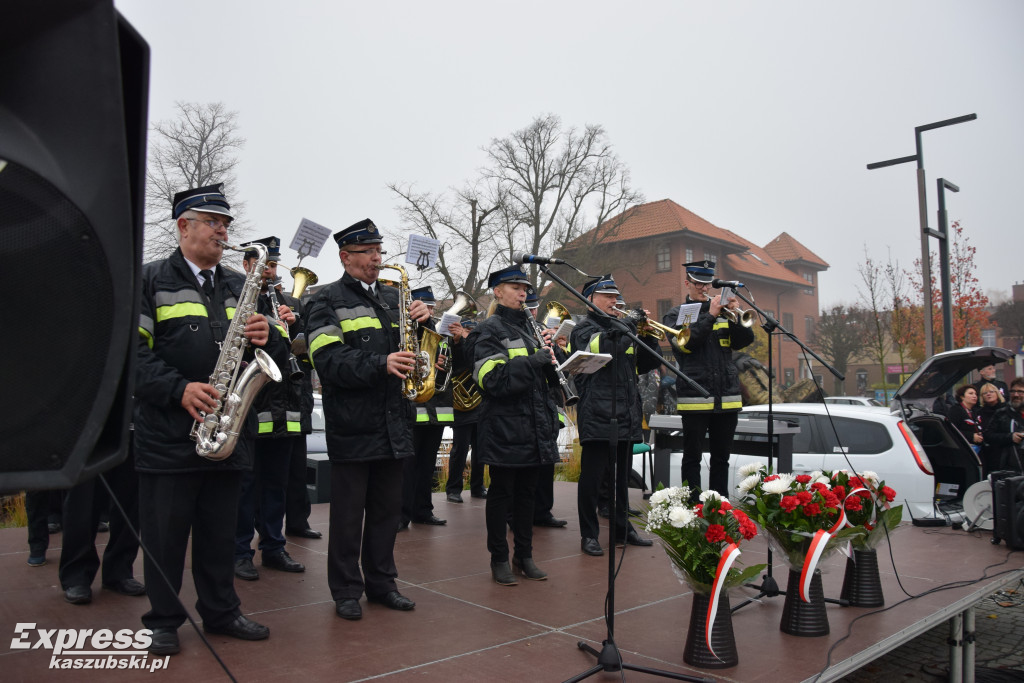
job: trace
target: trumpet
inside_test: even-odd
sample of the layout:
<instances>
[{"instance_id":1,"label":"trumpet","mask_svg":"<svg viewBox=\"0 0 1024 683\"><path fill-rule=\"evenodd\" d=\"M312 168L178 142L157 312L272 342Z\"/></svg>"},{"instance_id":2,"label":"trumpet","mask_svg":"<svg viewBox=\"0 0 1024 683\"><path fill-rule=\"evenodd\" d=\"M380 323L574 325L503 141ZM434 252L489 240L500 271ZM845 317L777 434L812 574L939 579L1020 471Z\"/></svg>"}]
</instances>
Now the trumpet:
<instances>
[{"instance_id":1,"label":"trumpet","mask_svg":"<svg viewBox=\"0 0 1024 683\"><path fill-rule=\"evenodd\" d=\"M315 285L318 281L318 276L312 271L299 265L288 270L293 279L293 289L290 295L296 299L300 299L308 286ZM278 263L280 267L288 268L285 264Z\"/></svg>"},{"instance_id":2,"label":"trumpet","mask_svg":"<svg viewBox=\"0 0 1024 683\"><path fill-rule=\"evenodd\" d=\"M739 324L743 327L748 328L752 327L756 320L756 315L752 309L743 310L724 307L721 310L721 315L727 319L730 323Z\"/></svg>"},{"instance_id":3,"label":"trumpet","mask_svg":"<svg viewBox=\"0 0 1024 683\"><path fill-rule=\"evenodd\" d=\"M637 309L630 311L614 306L614 310L636 324L638 333L655 337L659 341L664 341L667 337L673 340L677 346L682 347L689 341L690 334L688 324L678 330L656 322L650 319L642 309Z\"/></svg>"}]
</instances>

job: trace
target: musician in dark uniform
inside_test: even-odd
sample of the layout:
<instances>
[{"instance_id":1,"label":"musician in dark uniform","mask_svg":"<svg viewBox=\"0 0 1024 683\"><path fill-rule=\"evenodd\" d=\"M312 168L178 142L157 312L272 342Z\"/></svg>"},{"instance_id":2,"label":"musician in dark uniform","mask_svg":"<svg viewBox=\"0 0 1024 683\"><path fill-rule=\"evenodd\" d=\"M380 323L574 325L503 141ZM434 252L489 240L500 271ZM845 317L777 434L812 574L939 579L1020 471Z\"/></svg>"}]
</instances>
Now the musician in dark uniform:
<instances>
[{"instance_id":1,"label":"musician in dark uniform","mask_svg":"<svg viewBox=\"0 0 1024 683\"><path fill-rule=\"evenodd\" d=\"M609 451L609 426L613 417L617 424L615 465L617 542L640 546L651 546L653 541L640 537L627 519L628 497L628 478L633 444L642 441L642 411L637 376L656 368L660 362L645 351L636 348L636 344L629 336L621 335L613 347L610 320L591 312L573 329L570 345L572 350L612 354L615 358L615 373L610 362L594 373L576 375L576 385L580 398L578 405L578 424L582 448L580 477L578 487L578 508L581 531L581 548L585 554L597 556L604 555L599 538L598 506L599 490L608 469ZM613 317L617 317L616 308L619 291L610 274L585 283L581 293L593 302L598 309ZM643 336L643 341L653 349L658 349L658 340L652 336ZM630 321L623 321L635 335L637 326ZM613 395L615 399L615 411L611 412Z\"/></svg>"},{"instance_id":2,"label":"musician in dark uniform","mask_svg":"<svg viewBox=\"0 0 1024 683\"><path fill-rule=\"evenodd\" d=\"M454 416L450 388L443 392L436 391L442 378L435 369L435 393L428 401L414 403L415 412L413 432L414 458L406 460L403 476L403 502L400 528L407 528L410 522L419 524L441 526L447 521L434 515L431 495L434 484L437 458L445 427L454 425ZM424 302L432 316L436 301L429 285L411 291L412 300ZM421 327L419 331L421 335L428 327Z\"/></svg>"},{"instance_id":3,"label":"musician in dark uniform","mask_svg":"<svg viewBox=\"0 0 1024 683\"><path fill-rule=\"evenodd\" d=\"M470 479L470 497L483 499L487 497L487 490L484 485L484 465L477 444L477 424L479 416L479 404L470 407L469 402L481 400L479 389L472 378L473 359L471 345L466 340L478 324L474 319L463 318L459 325L453 325L453 403L455 422L452 447L449 456L449 469L446 487L446 500L452 503L462 503L463 475L468 454L472 448ZM455 401L455 391L462 391L466 405L460 407ZM462 378L462 390L455 387L456 380Z\"/></svg>"},{"instance_id":4,"label":"musician in dark uniform","mask_svg":"<svg viewBox=\"0 0 1024 683\"><path fill-rule=\"evenodd\" d=\"M377 282L383 257L381 233L369 218L334 234L345 275L316 294L308 310L307 331L310 354L322 385L327 447L331 465L331 495L328 558L328 583L340 617L355 621L363 616L359 600L365 591L368 600L398 610L412 610L416 604L397 590L394 545L400 518L403 460L413 456L412 430L413 406L403 395L403 381L415 365L414 353L402 349L400 319L404 306L398 289ZM422 323L429 319L429 311L422 301L412 301L405 314Z\"/></svg>"},{"instance_id":5,"label":"musician in dark uniform","mask_svg":"<svg viewBox=\"0 0 1024 683\"><path fill-rule=\"evenodd\" d=\"M221 356L219 343L224 342L245 284L243 277L219 266L232 214L219 184L180 192L173 199L173 213L181 244L169 258L147 264L143 267L135 410L136 467L139 473L140 519L147 550L144 555L150 611L141 617L144 625L153 631L151 653L165 655L180 651L177 629L187 618L177 599L190 535L192 543L192 574L198 596L197 608L205 631L248 640L267 639L270 629L243 616L233 582L234 537L242 472L252 467L252 443L256 428L255 416L251 411L231 455L216 462L199 456L190 435L194 421L217 410L218 392L208 381ZM287 348L278 334L272 336L265 316L256 313L246 320L243 334L253 346L263 348L281 368L287 364ZM170 588L159 578L157 566L171 579Z\"/></svg>"},{"instance_id":6,"label":"musician in dark uniform","mask_svg":"<svg viewBox=\"0 0 1024 683\"><path fill-rule=\"evenodd\" d=\"M490 466L491 483L486 503L487 546L491 556L491 570L494 581L502 585L513 585L517 582L510 566L506 527L507 514L511 512L514 547L513 565L528 579L543 580L548 576L536 566L532 554L532 535L535 493L540 466L557 462L558 413L549 392L554 372L554 354L547 339L544 346L538 342L529 314L522 307L529 281L518 265L490 273L489 283L497 303L493 314L479 325L471 336L475 360L474 371L476 383L483 391L478 428L478 443L485 463Z\"/></svg>"},{"instance_id":7,"label":"musician in dark uniform","mask_svg":"<svg viewBox=\"0 0 1024 683\"><path fill-rule=\"evenodd\" d=\"M683 264L686 270L687 303L701 303L699 315L689 327L690 337L682 349L671 343L679 369L712 395L705 397L687 385L677 382L677 409L682 417L684 432L684 453L680 480L690 487L692 498L696 500L701 490L701 462L704 438L707 434L710 457L709 488L724 496L728 494L728 472L730 448L737 425L742 402L739 379L732 352L746 347L754 341L754 334L750 328L729 321L722 313L723 308L737 309L735 297L723 302L721 294L710 298L709 293L715 272L715 263L707 260ZM675 307L664 316L661 323L676 328L679 307Z\"/></svg>"},{"instance_id":8,"label":"musician in dark uniform","mask_svg":"<svg viewBox=\"0 0 1024 683\"><path fill-rule=\"evenodd\" d=\"M287 572L304 572L306 567L289 556L283 531L287 484L291 452L295 436L301 437L301 378L293 378L288 365L280 368L283 376L281 383L269 383L259 394L253 404L258 423L253 470L243 473L235 545L235 576L244 580L258 580L259 574L253 563L254 551L251 547L254 534L258 530L262 566ZM280 241L275 235L254 241L267 247L267 263L262 275L262 288L257 301L257 311L267 317L271 324L271 334L278 335L290 346L290 332L302 332L294 313L287 304L277 301L276 290L272 295L268 284L277 278L277 262L280 258ZM258 251L246 251L243 265L249 273L257 262Z\"/></svg>"}]
</instances>

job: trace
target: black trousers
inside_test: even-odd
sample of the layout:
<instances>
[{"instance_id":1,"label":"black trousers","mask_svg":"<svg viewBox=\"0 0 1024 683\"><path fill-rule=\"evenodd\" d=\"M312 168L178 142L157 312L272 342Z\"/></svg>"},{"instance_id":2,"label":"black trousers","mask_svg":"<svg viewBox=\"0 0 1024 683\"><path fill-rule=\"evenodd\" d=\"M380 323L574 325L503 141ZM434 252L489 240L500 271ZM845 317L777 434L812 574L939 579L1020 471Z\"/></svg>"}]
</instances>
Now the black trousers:
<instances>
[{"instance_id":1,"label":"black trousers","mask_svg":"<svg viewBox=\"0 0 1024 683\"><path fill-rule=\"evenodd\" d=\"M485 513L487 532L487 546L493 562L508 562L509 556L506 527L509 512L511 514L511 527L513 532L515 556L523 559L532 557L532 538L535 500L534 495L541 466L513 467L490 466L491 483L486 501Z\"/></svg>"},{"instance_id":2,"label":"black trousers","mask_svg":"<svg viewBox=\"0 0 1024 683\"><path fill-rule=\"evenodd\" d=\"M252 470L243 472L235 539L235 560L254 557L251 545L255 532L259 533L258 547L263 555L272 555L285 549L286 542L283 533L287 479L293 438L257 438L255 442L254 466Z\"/></svg>"},{"instance_id":3,"label":"black trousers","mask_svg":"<svg viewBox=\"0 0 1024 683\"><path fill-rule=\"evenodd\" d=\"M484 492L484 464L477 448L477 425L475 421L470 423L458 424L453 428L453 443L449 458L449 469L446 490L446 494L460 494L463 489L463 475L468 454L471 447L473 456L471 460L470 483L471 494L478 495Z\"/></svg>"},{"instance_id":4,"label":"black trousers","mask_svg":"<svg viewBox=\"0 0 1024 683\"><path fill-rule=\"evenodd\" d=\"M196 608L203 621L216 627L223 626L241 615L240 602L234 588L234 540L242 471L213 470L189 473L139 473L140 511L144 542L148 551L143 557L151 610L141 617L146 628L177 628L186 620L186 613L177 598L181 588L186 553L190 532L192 544L191 571L198 597ZM161 568L172 585L166 585L156 568Z\"/></svg>"},{"instance_id":5,"label":"black trousers","mask_svg":"<svg viewBox=\"0 0 1024 683\"><path fill-rule=\"evenodd\" d=\"M105 486L96 476L69 489L64 501L62 546L59 568L59 578L63 589L80 585L90 586L101 566L95 544L100 517L107 515L111 501ZM138 553L139 543L122 514L115 509L109 516L110 531L102 562L102 582L107 584L133 577L133 565ZM134 455L130 446L128 456L122 463L103 474L133 527L139 530L139 493L138 476L134 469Z\"/></svg>"},{"instance_id":6,"label":"black trousers","mask_svg":"<svg viewBox=\"0 0 1024 683\"><path fill-rule=\"evenodd\" d=\"M404 465L401 518L403 522L428 518L433 515L433 506L431 498L438 452L443 436L444 426L439 424L415 425L412 431L413 435L414 457L405 459Z\"/></svg>"},{"instance_id":7,"label":"black trousers","mask_svg":"<svg viewBox=\"0 0 1024 683\"><path fill-rule=\"evenodd\" d=\"M306 436L302 435L286 439L292 443L289 458L289 467L286 491L285 528L290 531L299 531L309 528L309 518L311 511L311 505L306 480L307 464L306 459L307 455Z\"/></svg>"},{"instance_id":8,"label":"black trousers","mask_svg":"<svg viewBox=\"0 0 1024 683\"><path fill-rule=\"evenodd\" d=\"M739 412L721 412L681 412L684 434L684 453L681 468L681 482L688 483L695 498L701 489L701 461L703 450L704 436L708 436L708 449L710 457L708 489L713 490L724 496L728 496L728 473L731 445L738 422Z\"/></svg>"},{"instance_id":9,"label":"black trousers","mask_svg":"<svg viewBox=\"0 0 1024 683\"><path fill-rule=\"evenodd\" d=\"M365 462L331 462L331 492L328 555L328 584L334 600L360 598L364 591L367 595L377 597L396 589L397 570L394 559L394 546L401 510L403 460L390 459Z\"/></svg>"},{"instance_id":10,"label":"black trousers","mask_svg":"<svg viewBox=\"0 0 1024 683\"><path fill-rule=\"evenodd\" d=\"M63 498L64 490L38 490L25 492L25 501L28 535L28 543L30 550L30 555L43 555L48 548L49 542L48 524L51 507L51 500L56 497ZM59 515L56 521L61 521Z\"/></svg>"},{"instance_id":11,"label":"black trousers","mask_svg":"<svg viewBox=\"0 0 1024 683\"><path fill-rule=\"evenodd\" d=\"M582 443L581 462L581 470L578 486L578 509L581 531L581 537L598 539L600 531L597 510L599 503L599 492L603 481L609 477L610 472L607 466L609 453L608 443L604 441L587 441ZM628 486L628 475L632 451L632 443L618 442L615 457L617 498L616 511L616 534L618 539L624 538L627 532Z\"/></svg>"},{"instance_id":12,"label":"black trousers","mask_svg":"<svg viewBox=\"0 0 1024 683\"><path fill-rule=\"evenodd\" d=\"M540 522L554 517L552 512L554 500L553 485L555 468L555 464L547 464L538 466L538 468L533 517L534 521Z\"/></svg>"}]
</instances>

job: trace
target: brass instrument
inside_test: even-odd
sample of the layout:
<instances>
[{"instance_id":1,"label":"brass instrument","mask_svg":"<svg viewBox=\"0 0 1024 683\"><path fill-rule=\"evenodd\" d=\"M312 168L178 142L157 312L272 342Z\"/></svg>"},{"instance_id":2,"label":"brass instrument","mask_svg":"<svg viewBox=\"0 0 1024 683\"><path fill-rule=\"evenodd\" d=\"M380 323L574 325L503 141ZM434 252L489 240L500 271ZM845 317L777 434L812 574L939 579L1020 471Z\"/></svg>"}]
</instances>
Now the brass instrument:
<instances>
[{"instance_id":1,"label":"brass instrument","mask_svg":"<svg viewBox=\"0 0 1024 683\"><path fill-rule=\"evenodd\" d=\"M556 328L567 319L571 319L571 314L566 307L557 301L551 301L546 304L544 314L543 321L545 328ZM552 318L557 318L557 322L553 324L550 322Z\"/></svg>"},{"instance_id":2,"label":"brass instrument","mask_svg":"<svg viewBox=\"0 0 1024 683\"><path fill-rule=\"evenodd\" d=\"M312 271L301 266L297 266L288 270L293 279L293 288L291 296L296 299L300 299L308 286L315 285L318 281L318 276Z\"/></svg>"},{"instance_id":3,"label":"brass instrument","mask_svg":"<svg viewBox=\"0 0 1024 683\"><path fill-rule=\"evenodd\" d=\"M730 323L739 324L743 327L748 328L752 327L756 320L756 315L752 309L742 310L723 307L721 310L721 316L726 318Z\"/></svg>"},{"instance_id":4,"label":"brass instrument","mask_svg":"<svg viewBox=\"0 0 1024 683\"><path fill-rule=\"evenodd\" d=\"M467 412L476 408L482 400L482 395L478 387L472 379L472 370L468 369L460 373L451 379L453 403L453 408L460 412Z\"/></svg>"},{"instance_id":5,"label":"brass instrument","mask_svg":"<svg viewBox=\"0 0 1024 683\"><path fill-rule=\"evenodd\" d=\"M452 315L456 315L460 317L474 317L478 314L479 308L478 302L466 292L458 290L452 305L447 312ZM450 346L447 341L448 335L442 332L445 339L441 342L441 353L446 357L441 370L442 378L439 382L435 376L435 383L438 387L435 392L444 393L452 379L452 363ZM471 407L463 410L471 410Z\"/></svg>"},{"instance_id":6,"label":"brass instrument","mask_svg":"<svg viewBox=\"0 0 1024 683\"><path fill-rule=\"evenodd\" d=\"M564 372L558 370L553 366L544 365L546 373L549 367L561 388L563 396L564 406L569 407L574 405L579 401L579 397L576 393ZM551 348L543 336L544 329L542 325L534 319L524 300L522 304L522 309L533 327L535 339L542 347Z\"/></svg>"},{"instance_id":7,"label":"brass instrument","mask_svg":"<svg viewBox=\"0 0 1024 683\"><path fill-rule=\"evenodd\" d=\"M426 328L422 329L422 339L418 337L419 324L409 316L409 310L413 302L407 272L404 267L396 264L380 265L380 269L393 269L399 272L401 276L399 283L400 297L399 307L400 319L399 325L401 350L413 353L415 357L413 368L408 372L403 385L403 395L408 399L418 403L423 403L431 399L435 392L435 365L442 336Z\"/></svg>"},{"instance_id":8,"label":"brass instrument","mask_svg":"<svg viewBox=\"0 0 1024 683\"><path fill-rule=\"evenodd\" d=\"M688 342L690 335L689 326L685 325L677 330L650 319L642 308L628 311L618 307L613 308L627 319L632 321L636 324L638 333L653 336L660 341L670 338L680 349Z\"/></svg>"},{"instance_id":9,"label":"brass instrument","mask_svg":"<svg viewBox=\"0 0 1024 683\"><path fill-rule=\"evenodd\" d=\"M196 442L196 454L209 460L220 461L230 456L235 448L249 409L257 394L268 381L281 382L282 376L274 360L262 349L256 347L254 361L246 364L241 361L249 342L244 333L246 322L256 311L257 301L262 285L262 274L266 267L268 250L261 243L252 243L244 247L233 246L218 240L224 248L242 252L257 250L260 255L247 275L236 305L236 309L221 345L221 350L208 383L214 386L220 395L213 413L201 413L202 419L194 422L189 436Z\"/></svg>"}]
</instances>

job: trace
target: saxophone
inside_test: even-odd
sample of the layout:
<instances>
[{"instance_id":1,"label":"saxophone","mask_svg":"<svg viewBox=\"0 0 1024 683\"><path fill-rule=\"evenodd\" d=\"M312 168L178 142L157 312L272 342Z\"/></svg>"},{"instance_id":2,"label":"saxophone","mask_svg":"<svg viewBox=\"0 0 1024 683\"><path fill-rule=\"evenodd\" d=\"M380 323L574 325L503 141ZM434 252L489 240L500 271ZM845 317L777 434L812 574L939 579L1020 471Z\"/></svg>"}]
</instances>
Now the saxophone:
<instances>
[{"instance_id":1,"label":"saxophone","mask_svg":"<svg viewBox=\"0 0 1024 683\"><path fill-rule=\"evenodd\" d=\"M255 362L243 363L242 357L249 343L244 334L247 319L255 313L263 272L266 268L267 250L263 244L254 243L242 248L219 241L224 248L243 252L255 249L260 255L247 276L224 341L220 345L221 351L209 382L220 394L215 411L210 413L201 413L202 419L194 422L190 435L196 443L197 454L209 460L219 461L228 458L235 448L247 414L257 394L268 381L281 382L282 376L274 360L263 349L255 348Z\"/></svg>"},{"instance_id":2,"label":"saxophone","mask_svg":"<svg viewBox=\"0 0 1024 683\"><path fill-rule=\"evenodd\" d=\"M423 403L431 399L435 392L435 365L442 336L427 328L422 330L422 341L418 335L419 324L408 314L413 301L407 272L402 266L395 264L382 265L381 269L389 268L398 271L401 276L399 284L400 296L399 314L400 346L401 350L413 353L415 357L414 367L407 374L403 384L403 395L408 399L418 403Z\"/></svg>"}]
</instances>

